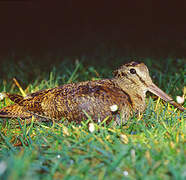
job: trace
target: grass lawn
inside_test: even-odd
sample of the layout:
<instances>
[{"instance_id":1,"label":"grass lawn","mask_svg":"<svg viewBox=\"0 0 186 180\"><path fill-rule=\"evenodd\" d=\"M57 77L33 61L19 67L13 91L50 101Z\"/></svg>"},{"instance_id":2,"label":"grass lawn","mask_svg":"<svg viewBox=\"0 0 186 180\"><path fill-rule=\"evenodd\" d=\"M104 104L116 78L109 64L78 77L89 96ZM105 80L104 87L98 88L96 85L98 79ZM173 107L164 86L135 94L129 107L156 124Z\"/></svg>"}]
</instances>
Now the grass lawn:
<instances>
[{"instance_id":1,"label":"grass lawn","mask_svg":"<svg viewBox=\"0 0 186 180\"><path fill-rule=\"evenodd\" d=\"M63 123L63 121L54 123L32 123L26 126L16 125L14 121L7 119L0 119L0 179L63 179L136 179L179 179L177 180L186 179L186 126L184 117L184 113L177 110L175 108L149 93L147 96L147 108L140 120L133 116L125 126L119 126L113 127L112 122L108 125L103 124L99 125L95 124L95 130L91 132L88 125L92 118L89 118L80 125ZM104 52L101 55L76 57L68 57L60 59L60 57L47 57L39 61L34 61L30 56L15 62L13 57L7 57L7 61L1 62L0 92L4 91L8 92L21 94L21 92L12 79L15 76L26 94L42 89L54 87L65 83L112 77L111 71L128 61L130 61L130 57L115 56L111 53L105 57ZM153 81L163 90L175 99L177 95L182 95L183 93L185 74L185 66L184 59L180 59L170 58L157 60L149 57L140 59L148 66ZM0 108L8 105L12 103L8 98L0 102Z\"/></svg>"}]
</instances>

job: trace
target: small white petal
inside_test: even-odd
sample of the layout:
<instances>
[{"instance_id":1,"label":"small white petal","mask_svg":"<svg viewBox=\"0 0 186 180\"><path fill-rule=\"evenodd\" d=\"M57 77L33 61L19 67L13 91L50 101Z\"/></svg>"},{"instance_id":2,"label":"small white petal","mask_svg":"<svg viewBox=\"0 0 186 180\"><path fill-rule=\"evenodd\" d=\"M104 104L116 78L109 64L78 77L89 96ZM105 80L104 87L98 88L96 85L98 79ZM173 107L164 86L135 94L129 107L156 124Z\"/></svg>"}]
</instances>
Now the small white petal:
<instances>
[{"instance_id":1,"label":"small white petal","mask_svg":"<svg viewBox=\"0 0 186 180\"><path fill-rule=\"evenodd\" d=\"M177 95L176 99L179 104L182 104L184 101L184 97L178 96Z\"/></svg>"},{"instance_id":2,"label":"small white petal","mask_svg":"<svg viewBox=\"0 0 186 180\"><path fill-rule=\"evenodd\" d=\"M110 105L110 109L112 112L116 112L118 110L118 106L115 104L111 106Z\"/></svg>"},{"instance_id":3,"label":"small white petal","mask_svg":"<svg viewBox=\"0 0 186 180\"><path fill-rule=\"evenodd\" d=\"M0 100L3 100L6 96L6 94L4 93L0 93Z\"/></svg>"},{"instance_id":4,"label":"small white petal","mask_svg":"<svg viewBox=\"0 0 186 180\"><path fill-rule=\"evenodd\" d=\"M57 158L59 159L61 157L58 153Z\"/></svg>"},{"instance_id":5,"label":"small white petal","mask_svg":"<svg viewBox=\"0 0 186 180\"><path fill-rule=\"evenodd\" d=\"M95 127L93 123L90 123L89 126L89 130L90 132L94 132L95 131Z\"/></svg>"},{"instance_id":6,"label":"small white petal","mask_svg":"<svg viewBox=\"0 0 186 180\"><path fill-rule=\"evenodd\" d=\"M128 176L128 171L123 171L123 175L126 176Z\"/></svg>"}]
</instances>

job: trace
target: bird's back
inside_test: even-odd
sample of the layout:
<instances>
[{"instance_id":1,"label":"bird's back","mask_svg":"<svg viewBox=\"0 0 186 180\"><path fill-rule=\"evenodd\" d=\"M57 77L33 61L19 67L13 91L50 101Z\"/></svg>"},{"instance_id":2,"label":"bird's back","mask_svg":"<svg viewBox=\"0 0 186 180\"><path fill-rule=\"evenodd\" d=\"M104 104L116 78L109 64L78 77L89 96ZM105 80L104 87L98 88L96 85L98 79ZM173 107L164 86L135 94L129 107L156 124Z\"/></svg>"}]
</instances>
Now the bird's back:
<instances>
[{"instance_id":1,"label":"bird's back","mask_svg":"<svg viewBox=\"0 0 186 180\"><path fill-rule=\"evenodd\" d=\"M6 107L0 110L0 117L10 117L12 113L16 117L20 117L20 113L12 112L13 111L22 111L22 118L30 115L48 120L59 120L64 117L69 121L74 121L77 123L84 119L87 119L87 114L92 117L95 122L100 121L108 117L110 119L118 115L119 117L121 109L126 108L126 117L131 113L131 109L132 103L129 95L125 92L119 87L110 79L105 80L91 81L76 83L68 84L55 88L36 92L29 95L24 98L18 95L6 94L10 99L16 103L16 105ZM117 105L118 109L116 112L111 110L111 105ZM16 106L15 108L10 108Z\"/></svg>"}]
</instances>

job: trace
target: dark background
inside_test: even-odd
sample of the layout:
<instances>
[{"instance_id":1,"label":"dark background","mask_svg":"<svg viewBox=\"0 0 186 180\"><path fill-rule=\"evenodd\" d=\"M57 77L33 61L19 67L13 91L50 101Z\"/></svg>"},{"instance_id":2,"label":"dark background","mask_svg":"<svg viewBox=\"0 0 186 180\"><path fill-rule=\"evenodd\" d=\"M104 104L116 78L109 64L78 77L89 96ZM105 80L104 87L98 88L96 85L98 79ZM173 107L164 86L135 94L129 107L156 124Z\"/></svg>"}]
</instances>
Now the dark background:
<instances>
[{"instance_id":1,"label":"dark background","mask_svg":"<svg viewBox=\"0 0 186 180\"><path fill-rule=\"evenodd\" d=\"M68 0L47 2L43 1L17 1L0 1L0 52L1 58L11 53L37 56L50 52L52 53L61 52L61 54L66 56L71 55L80 55L92 52L103 44L112 48L119 49L125 55L132 52L146 57L150 54L154 56L169 56L186 57L186 16L185 11L186 7L184 2L180 1L142 1L116 1L112 0L102 1L94 1Z\"/></svg>"}]
</instances>

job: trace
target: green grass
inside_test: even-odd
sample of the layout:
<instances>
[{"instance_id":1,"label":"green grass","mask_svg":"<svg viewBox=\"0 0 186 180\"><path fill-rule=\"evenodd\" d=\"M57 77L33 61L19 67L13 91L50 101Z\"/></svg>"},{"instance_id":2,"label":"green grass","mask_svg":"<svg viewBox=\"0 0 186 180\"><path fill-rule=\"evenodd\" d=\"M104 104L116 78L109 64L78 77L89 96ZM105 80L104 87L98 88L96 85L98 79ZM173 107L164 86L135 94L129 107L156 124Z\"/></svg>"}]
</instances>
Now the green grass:
<instances>
[{"instance_id":1,"label":"green grass","mask_svg":"<svg viewBox=\"0 0 186 180\"><path fill-rule=\"evenodd\" d=\"M173 107L156 98L148 94L147 101L147 108L140 120L133 116L124 127L119 126L113 127L111 122L109 125L99 125L95 124L95 131L90 133L88 123L92 120L89 118L79 126L73 123L65 124L61 122L51 123L32 123L27 126L15 126L14 121L8 120L0 119L0 179L86 179L180 179L186 179L186 145L185 135L186 129L184 113L178 111ZM20 61L15 63L12 57L8 57L8 61L1 62L1 73L4 75L0 77L0 91L4 91L21 94L19 90L13 83L12 78L15 76L27 94L41 89L54 87L69 82L76 82L107 77L111 77L111 70L124 63L130 57L115 57L112 51L105 57L103 52L100 56L96 55L91 57L83 56L77 61L77 57L72 57L66 58L62 61L60 57L56 57L52 65L49 58L44 61L34 61L31 57L27 57ZM184 59L176 59L172 58L155 60L151 58L141 58L148 67L155 83L162 89L174 97L183 94L182 90L184 86L185 72ZM7 98L0 102L0 108L12 103ZM94 62L95 58L99 61ZM107 59L113 59L108 62Z\"/></svg>"}]
</instances>

